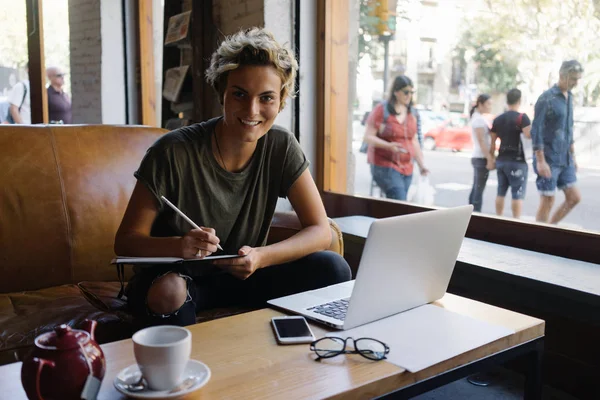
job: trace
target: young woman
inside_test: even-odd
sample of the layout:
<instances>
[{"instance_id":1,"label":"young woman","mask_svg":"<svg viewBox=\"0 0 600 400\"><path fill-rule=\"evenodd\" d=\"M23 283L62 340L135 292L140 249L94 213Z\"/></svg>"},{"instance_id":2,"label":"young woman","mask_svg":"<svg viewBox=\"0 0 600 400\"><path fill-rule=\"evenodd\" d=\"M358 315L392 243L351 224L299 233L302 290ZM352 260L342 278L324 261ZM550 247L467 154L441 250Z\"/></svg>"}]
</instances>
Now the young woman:
<instances>
[{"instance_id":1,"label":"young woman","mask_svg":"<svg viewBox=\"0 0 600 400\"><path fill-rule=\"evenodd\" d=\"M272 298L350 280L350 270L344 259L336 253L324 251L330 244L331 234L326 214L316 186L307 168L309 164L292 133L273 124L288 96L292 95L297 63L291 50L282 47L267 30L253 28L226 38L213 55L206 77L216 91L223 108L223 116L170 132L158 140L148 151L135 174L137 182L115 240L115 253L129 256L171 256L189 259L201 259L217 251L217 243L223 247L225 254L239 254L239 258L216 260L211 263L190 263L185 266L159 265L138 270L126 288L129 307L137 318L139 327L155 324L195 324L195 313L204 309L234 305L259 305ZM291 238L269 246L265 245L278 197L287 197L304 228ZM194 229L160 200L162 194L202 227Z\"/></svg>"},{"instance_id":2,"label":"young woman","mask_svg":"<svg viewBox=\"0 0 600 400\"><path fill-rule=\"evenodd\" d=\"M476 103L472 108L470 112L470 121L472 133L473 149L471 161L474 171L473 185L469 197L469 204L474 205L474 211L481 212L483 192L489 175L489 171L495 169L494 160L489 148L492 146L488 123L482 115L486 113L490 113L492 104L490 96L486 94L482 94L478 96Z\"/></svg>"},{"instance_id":3,"label":"young woman","mask_svg":"<svg viewBox=\"0 0 600 400\"><path fill-rule=\"evenodd\" d=\"M374 180L388 199L405 200L412 180L413 168L413 159L418 163L421 175L426 175L430 172L424 165L422 153L417 133L417 120L412 105L413 85L411 80L405 76L397 76L393 82L388 99L375 107L368 118L365 139L369 145L367 156L368 163L371 164L371 172Z\"/></svg>"}]
</instances>

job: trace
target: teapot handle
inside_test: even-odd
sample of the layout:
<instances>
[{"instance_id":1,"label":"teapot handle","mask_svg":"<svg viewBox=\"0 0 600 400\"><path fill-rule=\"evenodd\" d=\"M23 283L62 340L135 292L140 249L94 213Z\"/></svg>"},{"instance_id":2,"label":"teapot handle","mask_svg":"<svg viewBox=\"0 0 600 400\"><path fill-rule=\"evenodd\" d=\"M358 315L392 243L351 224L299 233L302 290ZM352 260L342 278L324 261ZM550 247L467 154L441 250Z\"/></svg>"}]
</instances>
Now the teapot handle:
<instances>
[{"instance_id":1,"label":"teapot handle","mask_svg":"<svg viewBox=\"0 0 600 400\"><path fill-rule=\"evenodd\" d=\"M83 325L83 329L89 333L90 335L91 340L95 340L95 329L97 325L97 321L88 319L85 319L82 324Z\"/></svg>"},{"instance_id":2,"label":"teapot handle","mask_svg":"<svg viewBox=\"0 0 600 400\"><path fill-rule=\"evenodd\" d=\"M52 368L55 367L55 362L40 358L34 357L32 361L36 366L37 368L35 381L36 383L36 388L37 400L44 400L42 396L41 397L40 382L41 372L45 365L47 365Z\"/></svg>"}]
</instances>

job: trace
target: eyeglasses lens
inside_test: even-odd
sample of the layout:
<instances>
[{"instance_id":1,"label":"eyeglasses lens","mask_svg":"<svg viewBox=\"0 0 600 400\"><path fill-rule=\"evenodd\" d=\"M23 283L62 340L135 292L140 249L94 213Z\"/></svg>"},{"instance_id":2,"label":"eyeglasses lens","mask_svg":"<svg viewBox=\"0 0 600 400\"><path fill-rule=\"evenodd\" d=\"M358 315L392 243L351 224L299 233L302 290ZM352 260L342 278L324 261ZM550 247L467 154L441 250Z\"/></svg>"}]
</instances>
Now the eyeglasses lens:
<instances>
[{"instance_id":1,"label":"eyeglasses lens","mask_svg":"<svg viewBox=\"0 0 600 400\"><path fill-rule=\"evenodd\" d=\"M367 358L374 360L380 360L384 358L386 353L386 348L384 344L378 341L366 338L362 339L355 340L355 349L362 355Z\"/></svg>"},{"instance_id":2,"label":"eyeglasses lens","mask_svg":"<svg viewBox=\"0 0 600 400\"><path fill-rule=\"evenodd\" d=\"M336 355L341 352L344 347L344 341L338 338L332 337L325 337L314 344L314 350L319 357L325 358L330 357Z\"/></svg>"}]
</instances>

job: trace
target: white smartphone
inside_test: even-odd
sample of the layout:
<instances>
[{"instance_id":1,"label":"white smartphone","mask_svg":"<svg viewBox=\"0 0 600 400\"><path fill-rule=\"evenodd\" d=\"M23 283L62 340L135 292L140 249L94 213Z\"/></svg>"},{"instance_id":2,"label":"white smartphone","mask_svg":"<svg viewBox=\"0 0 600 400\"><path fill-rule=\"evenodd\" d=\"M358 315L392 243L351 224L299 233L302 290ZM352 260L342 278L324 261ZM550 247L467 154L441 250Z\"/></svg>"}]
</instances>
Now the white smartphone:
<instances>
[{"instance_id":1,"label":"white smartphone","mask_svg":"<svg viewBox=\"0 0 600 400\"><path fill-rule=\"evenodd\" d=\"M309 343L313 342L315 338L305 318L301 316L289 316L287 317L273 317L271 321L277 341L281 344L292 344Z\"/></svg>"}]
</instances>

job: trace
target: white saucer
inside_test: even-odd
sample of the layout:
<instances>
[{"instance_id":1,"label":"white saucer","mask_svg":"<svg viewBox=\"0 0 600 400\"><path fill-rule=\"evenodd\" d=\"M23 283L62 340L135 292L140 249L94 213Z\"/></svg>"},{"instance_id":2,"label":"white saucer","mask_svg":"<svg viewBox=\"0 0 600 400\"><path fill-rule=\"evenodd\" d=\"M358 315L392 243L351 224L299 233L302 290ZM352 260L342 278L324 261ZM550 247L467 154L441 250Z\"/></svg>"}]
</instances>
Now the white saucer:
<instances>
[{"instance_id":1,"label":"white saucer","mask_svg":"<svg viewBox=\"0 0 600 400\"><path fill-rule=\"evenodd\" d=\"M168 399L177 398L198 390L208 382L211 376L211 372L208 366L201 362L196 360L189 360L184 371L183 380L192 377L198 377L199 379L193 386L187 389L179 391L175 393L169 393L169 391L156 391L146 388L140 391L129 391L117 383L132 384L138 382L141 374L137 364L133 364L120 371L115 378L113 382L116 389L121 393L131 398L140 399Z\"/></svg>"}]
</instances>

